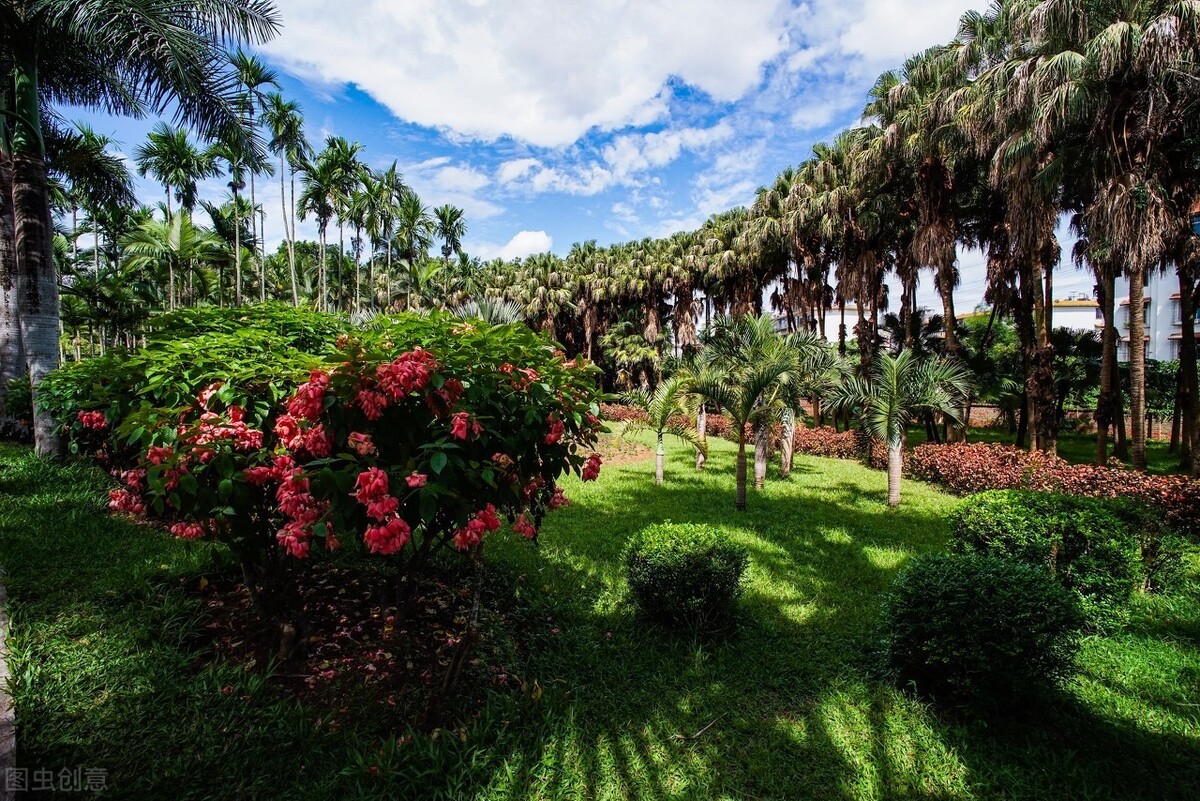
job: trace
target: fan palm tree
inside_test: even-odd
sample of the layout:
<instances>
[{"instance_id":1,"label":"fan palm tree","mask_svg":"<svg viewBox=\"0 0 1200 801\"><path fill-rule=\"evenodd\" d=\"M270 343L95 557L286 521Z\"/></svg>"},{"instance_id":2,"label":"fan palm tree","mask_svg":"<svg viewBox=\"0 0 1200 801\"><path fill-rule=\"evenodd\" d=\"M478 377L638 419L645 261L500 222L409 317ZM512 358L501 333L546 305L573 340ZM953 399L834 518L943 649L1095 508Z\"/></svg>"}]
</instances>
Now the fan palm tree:
<instances>
[{"instance_id":1,"label":"fan palm tree","mask_svg":"<svg viewBox=\"0 0 1200 801\"><path fill-rule=\"evenodd\" d=\"M657 443L655 477L656 485L664 484L664 435L671 434L707 456L707 444L698 431L688 423L688 418L693 413L696 401L689 388L689 382L679 377L673 377L660 383L653 393L643 388L637 388L625 393L623 397L625 403L644 414L645 418L631 419L624 424L621 436L640 430L649 430L655 433Z\"/></svg>"},{"instance_id":2,"label":"fan palm tree","mask_svg":"<svg viewBox=\"0 0 1200 801\"><path fill-rule=\"evenodd\" d=\"M903 461L903 450L908 425L920 416L930 413L939 413L961 426L958 413L971 389L971 373L957 362L943 357L917 358L911 350L904 350L897 356L883 351L876 356L869 374L865 376L848 376L831 395L832 406L859 414L866 431L874 437L886 443L888 454L888 506L899 506Z\"/></svg>"}]
</instances>

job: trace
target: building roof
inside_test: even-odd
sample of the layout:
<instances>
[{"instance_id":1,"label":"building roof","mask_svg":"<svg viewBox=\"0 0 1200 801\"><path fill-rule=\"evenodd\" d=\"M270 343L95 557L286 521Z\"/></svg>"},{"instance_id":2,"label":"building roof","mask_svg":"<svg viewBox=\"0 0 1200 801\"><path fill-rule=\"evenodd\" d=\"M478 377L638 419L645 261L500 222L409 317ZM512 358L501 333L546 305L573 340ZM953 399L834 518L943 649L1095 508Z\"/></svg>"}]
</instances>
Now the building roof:
<instances>
[{"instance_id":1,"label":"building roof","mask_svg":"<svg viewBox=\"0 0 1200 801\"><path fill-rule=\"evenodd\" d=\"M1098 302L1093 299L1070 299L1068 300L1057 300L1052 303L1054 308L1098 308Z\"/></svg>"}]
</instances>

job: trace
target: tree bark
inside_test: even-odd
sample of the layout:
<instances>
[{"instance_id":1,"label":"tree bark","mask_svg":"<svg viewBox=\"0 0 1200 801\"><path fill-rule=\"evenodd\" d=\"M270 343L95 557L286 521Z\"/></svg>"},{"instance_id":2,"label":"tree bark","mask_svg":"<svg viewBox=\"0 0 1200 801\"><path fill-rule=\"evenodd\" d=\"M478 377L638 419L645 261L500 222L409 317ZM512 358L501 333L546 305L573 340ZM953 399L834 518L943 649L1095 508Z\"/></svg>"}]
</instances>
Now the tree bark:
<instances>
[{"instance_id":1,"label":"tree bark","mask_svg":"<svg viewBox=\"0 0 1200 801\"><path fill-rule=\"evenodd\" d=\"M1144 334L1145 326L1143 301L1144 295L1145 267L1139 264L1129 264L1129 302L1130 328L1129 332L1131 389L1130 396L1130 418L1132 430L1132 464L1134 469L1144 473L1146 469L1145 359Z\"/></svg>"},{"instance_id":2,"label":"tree bark","mask_svg":"<svg viewBox=\"0 0 1200 801\"><path fill-rule=\"evenodd\" d=\"M889 444L888 451L888 467L887 471L888 491L888 507L898 507L900 503L900 493L903 462L902 451L902 444L898 443L894 445Z\"/></svg>"},{"instance_id":3,"label":"tree bark","mask_svg":"<svg viewBox=\"0 0 1200 801\"><path fill-rule=\"evenodd\" d=\"M1181 335L1179 360L1182 377L1180 464L1180 469L1192 475L1200 475L1200 431L1200 392L1197 385L1197 350L1195 334L1196 266L1194 261L1189 260L1179 265L1178 270L1180 289Z\"/></svg>"},{"instance_id":4,"label":"tree bark","mask_svg":"<svg viewBox=\"0 0 1200 801\"><path fill-rule=\"evenodd\" d=\"M787 479L790 475L793 464L795 424L795 414L790 414L785 417L781 429L780 451L781 455L780 472L782 478Z\"/></svg>"},{"instance_id":5,"label":"tree bark","mask_svg":"<svg viewBox=\"0 0 1200 801\"><path fill-rule=\"evenodd\" d=\"M15 234L13 224L12 193L12 161L6 154L0 154L0 417L4 416L6 398L9 382L26 374L25 357L21 342L19 307L17 293L17 268L15 252Z\"/></svg>"},{"instance_id":6,"label":"tree bark","mask_svg":"<svg viewBox=\"0 0 1200 801\"><path fill-rule=\"evenodd\" d=\"M735 475L736 481L735 507L737 511L745 511L746 507L747 464L746 447L744 432L738 436L738 450Z\"/></svg>"},{"instance_id":7,"label":"tree bark","mask_svg":"<svg viewBox=\"0 0 1200 801\"><path fill-rule=\"evenodd\" d=\"M706 441L707 432L706 431L706 410L704 404L701 402L697 414L697 429L699 437L702 442ZM706 461L706 457L703 450L697 449L696 456L696 470L703 470Z\"/></svg>"},{"instance_id":8,"label":"tree bark","mask_svg":"<svg viewBox=\"0 0 1200 801\"><path fill-rule=\"evenodd\" d=\"M759 425L756 434L754 462L754 486L757 491L764 489L767 469L770 434L770 426L764 422Z\"/></svg>"},{"instance_id":9,"label":"tree bark","mask_svg":"<svg viewBox=\"0 0 1200 801\"><path fill-rule=\"evenodd\" d=\"M655 477L657 486L664 484L664 459L665 455L664 438L663 434L660 430L657 435L656 462L656 468Z\"/></svg>"},{"instance_id":10,"label":"tree bark","mask_svg":"<svg viewBox=\"0 0 1200 801\"><path fill-rule=\"evenodd\" d=\"M1118 378L1116 370L1116 352L1118 336L1115 320L1114 280L1111 269L1101 268L1097 270L1097 292L1100 310L1103 318L1100 386L1095 417L1097 427L1095 459L1096 466L1103 466L1107 463L1109 432L1114 423L1116 408L1115 386Z\"/></svg>"}]
</instances>

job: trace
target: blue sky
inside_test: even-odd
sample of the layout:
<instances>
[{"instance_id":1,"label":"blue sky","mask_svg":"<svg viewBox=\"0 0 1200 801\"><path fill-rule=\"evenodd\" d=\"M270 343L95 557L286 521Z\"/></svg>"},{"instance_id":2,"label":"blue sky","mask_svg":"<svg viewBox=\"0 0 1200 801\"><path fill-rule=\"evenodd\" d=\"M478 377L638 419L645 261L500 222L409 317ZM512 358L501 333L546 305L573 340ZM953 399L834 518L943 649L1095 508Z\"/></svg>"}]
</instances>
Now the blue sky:
<instances>
[{"instance_id":1,"label":"blue sky","mask_svg":"<svg viewBox=\"0 0 1200 801\"><path fill-rule=\"evenodd\" d=\"M282 92L302 105L314 145L333 133L364 143L364 159L377 168L394 162L429 206L450 202L467 210L467 252L486 258L522 256L549 249L563 255L573 242L593 238L602 244L698 227L710 214L748 202L782 167L804 160L814 144L857 122L867 91L879 73L898 66L906 55L950 38L970 0L677 0L359 0L336 5L323 0L278 0L284 31L259 53L281 72ZM132 151L154 122L79 115ZM959 305L970 309L982 295L982 257L963 252ZM267 242L282 238L277 179L264 178L258 194L267 214ZM1059 293L1091 287L1068 267L1059 283ZM216 200L226 191L222 180L203 185L201 195ZM154 200L162 191L144 181L142 197ZM300 235L315 237L315 228L301 224ZM924 286L921 300L932 304L931 287Z\"/></svg>"}]
</instances>

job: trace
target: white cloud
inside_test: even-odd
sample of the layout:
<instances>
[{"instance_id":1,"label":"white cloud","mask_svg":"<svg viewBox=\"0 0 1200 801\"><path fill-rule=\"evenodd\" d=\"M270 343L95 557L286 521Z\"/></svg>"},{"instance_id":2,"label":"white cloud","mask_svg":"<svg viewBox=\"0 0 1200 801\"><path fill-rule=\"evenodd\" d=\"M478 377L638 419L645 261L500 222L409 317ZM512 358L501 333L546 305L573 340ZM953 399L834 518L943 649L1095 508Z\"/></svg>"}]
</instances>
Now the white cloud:
<instances>
[{"instance_id":1,"label":"white cloud","mask_svg":"<svg viewBox=\"0 0 1200 801\"><path fill-rule=\"evenodd\" d=\"M523 158L503 162L497 170L497 181L501 184L507 184L521 178L534 169L541 166L541 162L534 158Z\"/></svg>"},{"instance_id":2,"label":"white cloud","mask_svg":"<svg viewBox=\"0 0 1200 801\"><path fill-rule=\"evenodd\" d=\"M436 157L415 164L401 165L401 171L407 181L428 206L438 206L448 203L463 209L467 215L468 221L495 217L504 211L503 207L480 196L481 192L491 186L492 180L479 169L454 163L449 157Z\"/></svg>"},{"instance_id":3,"label":"white cloud","mask_svg":"<svg viewBox=\"0 0 1200 801\"><path fill-rule=\"evenodd\" d=\"M282 34L263 48L273 59L300 76L323 85L355 84L403 119L489 141L506 135L541 146L560 147L576 141L590 129L609 130L649 124L666 116L670 102L663 89L673 79L700 90L720 102L734 102L761 82L763 65L778 57L786 45L783 23L788 4L783 0L740 0L735 9L722 0L594 0L586 3L557 0L499 0L472 3L450 0L361 0L331 25L327 0L288 0Z\"/></svg>"},{"instance_id":4,"label":"white cloud","mask_svg":"<svg viewBox=\"0 0 1200 801\"><path fill-rule=\"evenodd\" d=\"M469 252L473 255L485 260L500 258L507 260L550 251L553 245L553 238L543 230L527 231L523 230L514 235L506 244L501 245L485 242L478 242L468 247Z\"/></svg>"}]
</instances>

